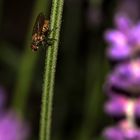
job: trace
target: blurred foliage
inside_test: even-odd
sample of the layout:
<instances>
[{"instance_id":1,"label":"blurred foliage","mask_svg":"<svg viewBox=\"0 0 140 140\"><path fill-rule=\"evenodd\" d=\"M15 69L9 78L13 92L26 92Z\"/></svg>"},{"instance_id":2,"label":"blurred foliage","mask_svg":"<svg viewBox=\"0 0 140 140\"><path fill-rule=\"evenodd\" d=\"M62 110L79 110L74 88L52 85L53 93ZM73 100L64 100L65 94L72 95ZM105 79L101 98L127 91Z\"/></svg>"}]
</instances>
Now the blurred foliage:
<instances>
[{"instance_id":1,"label":"blurred foliage","mask_svg":"<svg viewBox=\"0 0 140 140\"><path fill-rule=\"evenodd\" d=\"M102 89L108 69L108 65L105 56L105 45L103 39L104 30L112 24L112 18L116 5L116 1L108 0L65 0L62 25L59 48L58 59L56 74L55 95L54 93L52 140L84 140L99 139L103 129L107 124L111 120L104 114L103 107L105 96ZM16 100L19 103L14 105L20 109L20 105L21 93L26 92L27 96L23 101L25 108L24 116L31 122L33 139L38 140L40 109L42 88L44 68L45 48L40 48L38 52L32 52L30 49L32 26L37 14L41 11L44 11L43 7L47 7L48 14L47 17L49 17L50 11L50 0L43 4L43 0L38 3L32 0L17 1L19 0L4 1L0 0L0 5L1 9L0 14L0 64L1 67L0 72L0 84L7 90L8 102L9 106L13 103L12 99ZM38 57L32 65L31 60L36 56ZM20 85L21 89L14 89ZM27 67L29 67L30 71L26 71ZM21 78L25 79L20 83ZM24 65L22 64L22 60L24 61ZM23 83L27 86L22 86Z\"/></svg>"}]
</instances>

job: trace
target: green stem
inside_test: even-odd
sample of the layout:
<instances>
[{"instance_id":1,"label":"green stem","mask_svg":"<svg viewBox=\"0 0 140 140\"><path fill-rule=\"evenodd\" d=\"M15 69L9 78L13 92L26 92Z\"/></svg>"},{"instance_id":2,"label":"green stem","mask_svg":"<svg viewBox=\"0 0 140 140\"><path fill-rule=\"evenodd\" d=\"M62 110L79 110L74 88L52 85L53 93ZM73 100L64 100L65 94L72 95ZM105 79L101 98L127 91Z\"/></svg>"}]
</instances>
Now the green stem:
<instances>
[{"instance_id":1,"label":"green stem","mask_svg":"<svg viewBox=\"0 0 140 140\"><path fill-rule=\"evenodd\" d=\"M52 10L50 23L50 27L51 31L53 28L53 31L50 36L51 39L52 37L55 41L49 47L47 50L46 55L46 59L44 79L43 93L42 98L41 116L40 123L40 140L50 140L51 126L52 107L53 97L54 82L55 78L55 73L57 57L58 48L59 40L59 36L61 24L61 19L62 15L63 7L64 0L52 0Z\"/></svg>"}]
</instances>

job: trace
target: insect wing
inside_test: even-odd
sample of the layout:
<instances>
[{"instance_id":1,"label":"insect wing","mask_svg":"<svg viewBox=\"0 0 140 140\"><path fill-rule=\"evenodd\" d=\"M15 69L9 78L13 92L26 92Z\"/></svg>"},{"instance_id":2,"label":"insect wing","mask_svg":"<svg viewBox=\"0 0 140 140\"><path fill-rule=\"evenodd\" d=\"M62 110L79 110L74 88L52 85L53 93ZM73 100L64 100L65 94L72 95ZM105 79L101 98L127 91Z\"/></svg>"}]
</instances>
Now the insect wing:
<instances>
[{"instance_id":1,"label":"insect wing","mask_svg":"<svg viewBox=\"0 0 140 140\"><path fill-rule=\"evenodd\" d=\"M39 34L41 34L42 30L45 20L45 15L42 13L40 13L37 18L35 24L33 28L33 32L32 35L36 33Z\"/></svg>"}]
</instances>

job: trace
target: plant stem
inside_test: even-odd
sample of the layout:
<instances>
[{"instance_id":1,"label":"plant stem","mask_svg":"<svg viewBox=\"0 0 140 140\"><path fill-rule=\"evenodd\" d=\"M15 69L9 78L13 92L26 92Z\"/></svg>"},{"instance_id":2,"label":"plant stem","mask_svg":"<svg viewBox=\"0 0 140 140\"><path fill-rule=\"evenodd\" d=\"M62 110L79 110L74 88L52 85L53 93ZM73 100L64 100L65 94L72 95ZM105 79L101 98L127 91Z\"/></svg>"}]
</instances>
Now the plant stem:
<instances>
[{"instance_id":1,"label":"plant stem","mask_svg":"<svg viewBox=\"0 0 140 140\"><path fill-rule=\"evenodd\" d=\"M54 86L55 75L57 56L59 40L59 36L61 24L61 20L62 16L63 6L64 0L52 0L52 9L50 23L50 29L53 30L50 35L49 37L55 40L48 48L46 54L45 66L44 81L43 89L42 102L41 112L40 127L40 140L50 140L51 126L52 107L53 98Z\"/></svg>"}]
</instances>

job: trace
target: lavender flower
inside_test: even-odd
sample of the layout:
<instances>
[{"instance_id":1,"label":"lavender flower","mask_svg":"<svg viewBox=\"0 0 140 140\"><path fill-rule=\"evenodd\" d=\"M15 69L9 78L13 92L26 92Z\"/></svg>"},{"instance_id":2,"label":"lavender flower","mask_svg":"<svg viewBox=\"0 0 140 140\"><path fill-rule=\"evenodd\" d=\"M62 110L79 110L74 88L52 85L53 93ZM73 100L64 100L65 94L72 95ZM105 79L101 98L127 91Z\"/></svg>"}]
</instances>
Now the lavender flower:
<instances>
[{"instance_id":1,"label":"lavender flower","mask_svg":"<svg viewBox=\"0 0 140 140\"><path fill-rule=\"evenodd\" d=\"M29 129L28 125L24 122L23 121L14 111L8 111L5 109L6 99L6 94L5 90L1 87L0 88L0 140L27 140L27 139L29 135Z\"/></svg>"},{"instance_id":2,"label":"lavender flower","mask_svg":"<svg viewBox=\"0 0 140 140\"><path fill-rule=\"evenodd\" d=\"M133 25L131 21L126 17L118 15L117 15L115 19L116 28L118 29L114 30L110 30L106 31L105 35L105 39L108 43L109 41L109 46L107 50L107 56L112 60L118 61L125 59L130 58L136 55L137 55L138 51L140 51L140 23L136 24L138 25Z\"/></svg>"},{"instance_id":3,"label":"lavender flower","mask_svg":"<svg viewBox=\"0 0 140 140\"><path fill-rule=\"evenodd\" d=\"M116 126L109 127L105 130L103 135L105 136L107 140L140 140L140 129L134 126L131 126L131 124L129 124L127 120L124 120L122 121Z\"/></svg>"},{"instance_id":4,"label":"lavender flower","mask_svg":"<svg viewBox=\"0 0 140 140\"><path fill-rule=\"evenodd\" d=\"M109 99L105 105L105 109L106 113L110 115L110 116L119 117L119 121L116 122L116 125L106 128L103 133L104 137L108 140L140 140L140 128L138 127L136 119L140 117L140 56L139 58L140 52L140 23L139 23L135 25L125 16L116 15L115 20L116 30L110 30L105 33L105 39L109 42L109 46L107 50L107 54L108 58L112 61L117 61L119 62L114 65L112 72L108 75L104 88ZM123 121L121 117L122 116L126 118Z\"/></svg>"},{"instance_id":5,"label":"lavender flower","mask_svg":"<svg viewBox=\"0 0 140 140\"><path fill-rule=\"evenodd\" d=\"M140 98L138 98L135 102L135 104L134 113L137 118L140 118Z\"/></svg>"},{"instance_id":6,"label":"lavender flower","mask_svg":"<svg viewBox=\"0 0 140 140\"><path fill-rule=\"evenodd\" d=\"M105 105L105 110L109 115L114 116L123 116L125 113L127 103L127 99L121 96L116 98L111 98Z\"/></svg>"},{"instance_id":7,"label":"lavender flower","mask_svg":"<svg viewBox=\"0 0 140 140\"><path fill-rule=\"evenodd\" d=\"M28 134L29 134L29 130L27 124L24 123L21 118L18 117L17 114L13 113L14 112L11 112L7 113L1 117L0 118L0 140L27 140Z\"/></svg>"},{"instance_id":8,"label":"lavender flower","mask_svg":"<svg viewBox=\"0 0 140 140\"><path fill-rule=\"evenodd\" d=\"M139 93L140 91L140 60L138 59L136 60L132 60L131 62L123 63L117 66L115 70L110 74L109 75L107 79L107 84L111 85L117 88L122 89L126 91L132 92L133 94L135 93Z\"/></svg>"},{"instance_id":9,"label":"lavender flower","mask_svg":"<svg viewBox=\"0 0 140 140\"><path fill-rule=\"evenodd\" d=\"M111 116L114 116L119 117L123 116L129 112L130 110L130 113L134 113L134 117L135 116L138 118L140 118L140 98L134 99L129 98L125 96L115 96L115 98L110 98L105 105L105 112ZM133 101L133 109L131 109L129 103L130 105Z\"/></svg>"}]
</instances>

